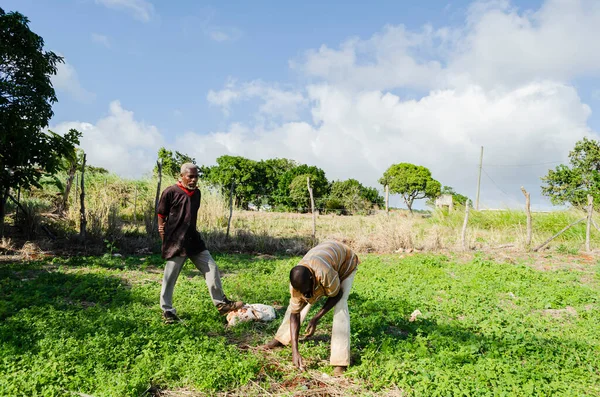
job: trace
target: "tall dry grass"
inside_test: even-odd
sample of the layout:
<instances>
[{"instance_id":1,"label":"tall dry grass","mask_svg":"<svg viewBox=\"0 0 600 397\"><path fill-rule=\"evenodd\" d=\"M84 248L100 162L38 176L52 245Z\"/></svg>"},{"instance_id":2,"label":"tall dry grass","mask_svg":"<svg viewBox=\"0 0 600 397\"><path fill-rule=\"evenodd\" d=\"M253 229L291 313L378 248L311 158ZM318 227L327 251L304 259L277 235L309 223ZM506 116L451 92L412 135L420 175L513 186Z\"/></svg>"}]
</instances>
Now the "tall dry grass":
<instances>
[{"instance_id":1,"label":"tall dry grass","mask_svg":"<svg viewBox=\"0 0 600 397\"><path fill-rule=\"evenodd\" d=\"M388 215L382 212L372 215L345 216L332 214L318 215L316 240L335 239L345 242L359 252L373 252L386 253L417 250L429 251L450 250L462 250L461 234L464 212L437 210L425 217L421 214L409 215L407 211L393 211ZM233 252L290 253L298 254L304 252L316 243L312 238L312 216L308 214L242 211L234 209L229 238L226 234L229 214L228 199L217 190L201 184L202 200L198 218L198 228L211 250ZM92 238L116 240L124 247L134 239L137 248L143 245L157 247L156 237L150 237L153 218L157 179L152 177L135 180L129 180L106 174L88 174L85 181L88 233ZM470 249L487 249L507 246L519 250L526 249L526 219L524 211L471 211L467 232L467 244ZM566 225L586 215L579 211L572 210L547 213L534 213L533 218L533 246L537 245ZM33 223L38 222L40 213L48 210L52 200L59 192L47 186L42 193L34 191L25 194L23 202L32 214ZM570 252L582 250L585 240L585 223L572 228L550 244L549 248ZM69 207L63 222L65 227L75 234L79 229L79 197L74 186L69 198ZM592 246L600 247L600 233L594 230L592 234ZM163 177L161 191L176 182L174 178ZM31 222L25 226L30 230L36 227Z\"/></svg>"}]
</instances>

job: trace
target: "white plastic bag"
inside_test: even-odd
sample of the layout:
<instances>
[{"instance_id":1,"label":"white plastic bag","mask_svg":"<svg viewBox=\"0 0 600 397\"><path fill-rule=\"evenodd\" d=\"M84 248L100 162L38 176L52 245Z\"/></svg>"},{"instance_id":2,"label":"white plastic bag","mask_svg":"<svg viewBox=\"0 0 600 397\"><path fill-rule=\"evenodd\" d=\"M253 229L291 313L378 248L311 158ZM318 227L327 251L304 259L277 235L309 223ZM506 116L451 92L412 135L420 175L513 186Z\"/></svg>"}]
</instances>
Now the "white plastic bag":
<instances>
[{"instance_id":1,"label":"white plastic bag","mask_svg":"<svg viewBox=\"0 0 600 397\"><path fill-rule=\"evenodd\" d=\"M253 321L272 321L276 316L274 308L272 306L261 304L246 304L241 308L237 310L229 312L226 317L228 322L228 326L232 326L240 322Z\"/></svg>"}]
</instances>

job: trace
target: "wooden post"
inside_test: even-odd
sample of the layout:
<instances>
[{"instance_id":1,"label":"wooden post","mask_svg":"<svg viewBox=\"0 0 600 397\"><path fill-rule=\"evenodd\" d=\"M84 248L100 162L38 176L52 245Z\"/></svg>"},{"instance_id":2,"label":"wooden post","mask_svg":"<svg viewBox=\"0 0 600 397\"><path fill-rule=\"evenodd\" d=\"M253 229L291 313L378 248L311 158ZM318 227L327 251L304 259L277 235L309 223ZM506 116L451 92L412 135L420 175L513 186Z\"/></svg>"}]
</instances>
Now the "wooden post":
<instances>
[{"instance_id":1,"label":"wooden post","mask_svg":"<svg viewBox=\"0 0 600 397\"><path fill-rule=\"evenodd\" d=\"M85 211L85 191L84 176L86 161L86 154L84 153L82 162L81 175L81 179L80 210L80 239L85 243L86 235L86 227L87 223Z\"/></svg>"},{"instance_id":2,"label":"wooden post","mask_svg":"<svg viewBox=\"0 0 600 397\"><path fill-rule=\"evenodd\" d=\"M76 180L75 185L75 198L74 203L76 203L78 195L79 195L79 174L76 174L75 176Z\"/></svg>"},{"instance_id":3,"label":"wooden post","mask_svg":"<svg viewBox=\"0 0 600 397\"><path fill-rule=\"evenodd\" d=\"M526 204L525 209L526 207L527 225L527 229L526 246L529 250L531 244L532 238L532 220L530 204L530 193L527 192L523 186L521 186L521 189L526 199Z\"/></svg>"},{"instance_id":4,"label":"wooden post","mask_svg":"<svg viewBox=\"0 0 600 397\"><path fill-rule=\"evenodd\" d=\"M551 237L537 247L533 249L534 253L538 251L554 239L576 224L580 223L587 219L587 216L585 217L574 222L573 222Z\"/></svg>"},{"instance_id":5,"label":"wooden post","mask_svg":"<svg viewBox=\"0 0 600 397\"><path fill-rule=\"evenodd\" d=\"M137 225L137 198L138 192L137 185L135 185L134 196L134 210L133 215L134 225Z\"/></svg>"},{"instance_id":6,"label":"wooden post","mask_svg":"<svg viewBox=\"0 0 600 397\"><path fill-rule=\"evenodd\" d=\"M385 197L386 215L390 216L389 215L389 184L386 184L385 187Z\"/></svg>"},{"instance_id":7,"label":"wooden post","mask_svg":"<svg viewBox=\"0 0 600 397\"><path fill-rule=\"evenodd\" d=\"M481 175L482 170L483 152L483 146L481 146L480 159L479 166L479 170L477 188L476 201L475 210L479 212L479 201L480 195Z\"/></svg>"},{"instance_id":8,"label":"wooden post","mask_svg":"<svg viewBox=\"0 0 600 397\"><path fill-rule=\"evenodd\" d=\"M591 251L590 242L591 225L592 221L593 209L593 196L589 195L587 196L588 202L588 214L587 218L586 235L586 251L589 252Z\"/></svg>"},{"instance_id":9,"label":"wooden post","mask_svg":"<svg viewBox=\"0 0 600 397\"><path fill-rule=\"evenodd\" d=\"M158 174L158 181L156 193L155 198L155 202L154 213L152 221L152 232L151 232L153 235L157 233L157 227L158 207L159 201L161 188L162 174L162 169L163 161L161 157L157 162Z\"/></svg>"},{"instance_id":10,"label":"wooden post","mask_svg":"<svg viewBox=\"0 0 600 397\"><path fill-rule=\"evenodd\" d=\"M229 239L231 221L232 219L233 203L234 183L234 179L232 179L230 193L229 204L230 210L227 229L226 236L226 238Z\"/></svg>"},{"instance_id":11,"label":"wooden post","mask_svg":"<svg viewBox=\"0 0 600 397\"><path fill-rule=\"evenodd\" d=\"M18 224L19 210L19 204L16 209L15 218L15 224ZM17 203L20 203L20 187L18 188L17 197ZM25 213L24 215L26 215Z\"/></svg>"},{"instance_id":12,"label":"wooden post","mask_svg":"<svg viewBox=\"0 0 600 397\"><path fill-rule=\"evenodd\" d=\"M313 222L312 235L313 241L315 240L316 236L316 216L314 208L314 204L313 191L310 185L310 178L308 175L307 180L307 186L310 197L311 203L311 207Z\"/></svg>"},{"instance_id":13,"label":"wooden post","mask_svg":"<svg viewBox=\"0 0 600 397\"><path fill-rule=\"evenodd\" d=\"M465 215L463 224L462 233L461 237L463 250L468 250L467 244L466 241L466 232L469 214L469 199L467 199L465 205Z\"/></svg>"}]
</instances>

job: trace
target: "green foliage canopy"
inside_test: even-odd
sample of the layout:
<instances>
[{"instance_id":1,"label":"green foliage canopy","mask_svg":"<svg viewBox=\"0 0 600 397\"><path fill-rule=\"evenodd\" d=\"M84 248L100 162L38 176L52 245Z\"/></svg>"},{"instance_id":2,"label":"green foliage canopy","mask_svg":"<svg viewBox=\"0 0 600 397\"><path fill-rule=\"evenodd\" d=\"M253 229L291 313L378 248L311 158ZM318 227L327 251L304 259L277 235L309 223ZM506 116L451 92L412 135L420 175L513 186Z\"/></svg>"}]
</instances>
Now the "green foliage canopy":
<instances>
[{"instance_id":1,"label":"green foliage canopy","mask_svg":"<svg viewBox=\"0 0 600 397\"><path fill-rule=\"evenodd\" d=\"M587 203L587 194L592 195L596 204L600 204L600 142L584 138L575 144L574 148L569 154L569 160L570 166L563 164L559 165L553 170L549 170L547 175L541 178L543 183L541 190L543 195L549 197L551 202L556 205L560 205L568 203L576 207L583 208Z\"/></svg>"},{"instance_id":2,"label":"green foliage canopy","mask_svg":"<svg viewBox=\"0 0 600 397\"><path fill-rule=\"evenodd\" d=\"M393 194L400 194L411 213L414 200L426 198L434 198L440 195L441 189L441 184L437 180L433 179L429 168L408 163L399 163L391 166L385 172L383 176L379 181L382 185L389 185L389 191Z\"/></svg>"},{"instance_id":3,"label":"green foliage canopy","mask_svg":"<svg viewBox=\"0 0 600 397\"><path fill-rule=\"evenodd\" d=\"M0 234L2 234L6 199L10 188L40 186L39 181L45 173L52 174L60 168L63 157L72 157L81 134L73 128L63 136L50 131L43 132L53 114L52 106L57 100L51 81L51 76L56 74L58 63L63 62L62 58L52 52L43 50L44 40L28 28L29 20L22 14L15 12L6 13L0 7Z\"/></svg>"}]
</instances>

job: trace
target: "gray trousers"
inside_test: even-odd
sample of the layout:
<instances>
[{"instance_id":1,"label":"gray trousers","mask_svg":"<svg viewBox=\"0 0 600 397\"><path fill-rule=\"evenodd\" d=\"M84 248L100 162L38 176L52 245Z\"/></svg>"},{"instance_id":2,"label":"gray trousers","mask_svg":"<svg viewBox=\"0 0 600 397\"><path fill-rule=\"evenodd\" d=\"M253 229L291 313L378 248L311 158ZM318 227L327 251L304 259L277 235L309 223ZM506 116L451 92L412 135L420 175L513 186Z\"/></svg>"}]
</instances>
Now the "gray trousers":
<instances>
[{"instance_id":1,"label":"gray trousers","mask_svg":"<svg viewBox=\"0 0 600 397\"><path fill-rule=\"evenodd\" d=\"M350 319L348 306L347 302L356 272L356 270L341 283L343 294L334 307L333 322L331 341L330 365L335 366L350 366ZM274 338L284 345L289 345L291 341L291 332L290 325L291 307L288 305L284 318ZM300 313L300 324L304 321L312 305L307 304Z\"/></svg>"},{"instance_id":2,"label":"gray trousers","mask_svg":"<svg viewBox=\"0 0 600 397\"><path fill-rule=\"evenodd\" d=\"M203 274L213 302L215 306L224 302L225 297L222 286L218 266L207 249L200 253L189 257L192 262ZM166 262L160 298L160 303L162 311L169 311L175 313L177 311L173 308L172 301L174 288L179 275L187 256L180 256L171 258Z\"/></svg>"}]
</instances>

